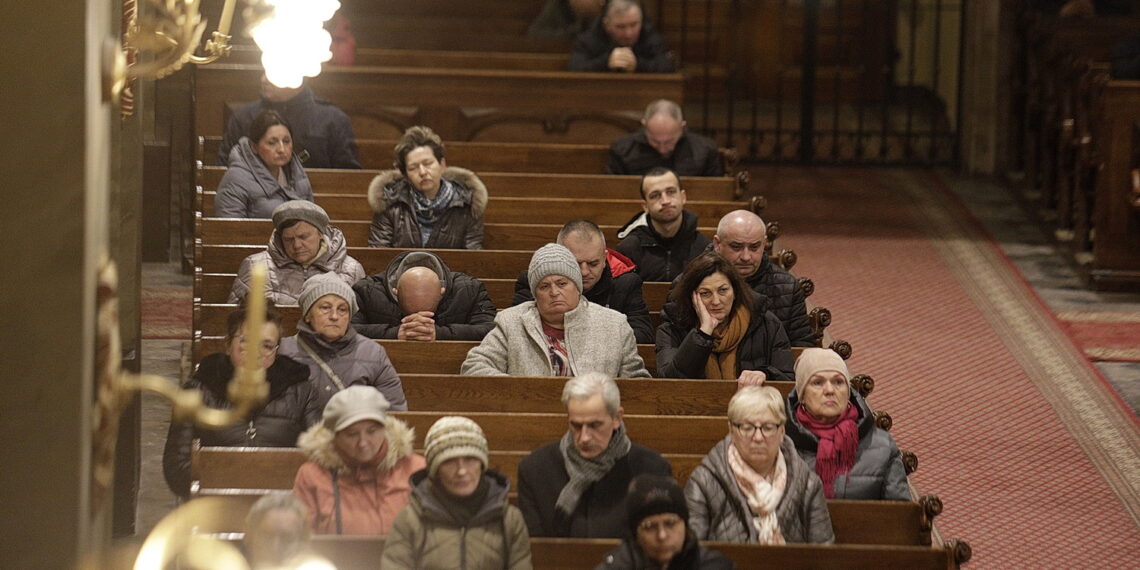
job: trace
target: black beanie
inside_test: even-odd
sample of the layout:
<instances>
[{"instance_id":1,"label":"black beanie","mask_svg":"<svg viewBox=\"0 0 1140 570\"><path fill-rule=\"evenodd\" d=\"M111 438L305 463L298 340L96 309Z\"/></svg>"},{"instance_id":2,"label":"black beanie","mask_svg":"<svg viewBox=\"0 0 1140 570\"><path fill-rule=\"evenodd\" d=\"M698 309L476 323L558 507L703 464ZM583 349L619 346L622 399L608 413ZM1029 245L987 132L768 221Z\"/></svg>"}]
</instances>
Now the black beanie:
<instances>
[{"instance_id":1,"label":"black beanie","mask_svg":"<svg viewBox=\"0 0 1140 570\"><path fill-rule=\"evenodd\" d=\"M627 497L627 506L628 520L633 536L636 536L639 524L646 518L650 516L665 513L673 513L678 515L687 523L689 518L689 514L686 501L682 490L676 480L670 476L643 474L634 478L630 485Z\"/></svg>"}]
</instances>

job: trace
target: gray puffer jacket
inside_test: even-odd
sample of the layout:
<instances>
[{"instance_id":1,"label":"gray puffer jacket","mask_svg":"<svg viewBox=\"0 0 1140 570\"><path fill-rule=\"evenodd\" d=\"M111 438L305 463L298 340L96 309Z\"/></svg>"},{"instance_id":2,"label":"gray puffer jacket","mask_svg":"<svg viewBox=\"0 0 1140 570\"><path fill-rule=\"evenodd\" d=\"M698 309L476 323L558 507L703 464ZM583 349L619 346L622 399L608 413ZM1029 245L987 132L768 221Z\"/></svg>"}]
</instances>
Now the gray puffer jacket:
<instances>
[{"instance_id":1,"label":"gray puffer jacket","mask_svg":"<svg viewBox=\"0 0 1140 570\"><path fill-rule=\"evenodd\" d=\"M565 314L565 339L572 370L577 375L595 371L619 378L650 378L638 351L633 332L624 315L591 302L582 297L577 307ZM499 312L495 319L495 326L479 345L471 349L462 365L460 374L480 376L505 375L520 376L553 376L553 369L539 314L534 301L529 301Z\"/></svg>"},{"instance_id":2,"label":"gray puffer jacket","mask_svg":"<svg viewBox=\"0 0 1140 570\"><path fill-rule=\"evenodd\" d=\"M273 210L282 203L292 200L314 201L313 189L301 163L295 154L284 168L286 177L291 187L281 186L254 150L248 137L242 137L230 151L228 168L218 186L214 209L214 216L226 218L271 218Z\"/></svg>"},{"instance_id":3,"label":"gray puffer jacket","mask_svg":"<svg viewBox=\"0 0 1140 570\"><path fill-rule=\"evenodd\" d=\"M446 211L438 218L426 243L421 239L421 226L414 213L412 192L418 192L406 177L397 170L381 171L369 185L368 200L374 212L368 245L372 247L422 248L439 249L483 249L483 216L487 205L488 195L486 187L471 170L448 166L443 172L442 178L456 185L455 195Z\"/></svg>"},{"instance_id":4,"label":"gray puffer jacket","mask_svg":"<svg viewBox=\"0 0 1140 570\"><path fill-rule=\"evenodd\" d=\"M874 425L874 419L870 409L863 398L855 390L850 391L850 403L860 412L857 420L859 440L855 463L850 472L838 475L833 482L833 498L857 500L911 500L906 472L900 456L900 451L890 434ZM814 471L819 438L796 420L795 410L799 405L797 394L793 392L788 395L787 406L788 421L786 425L787 436L792 440L801 457Z\"/></svg>"},{"instance_id":5,"label":"gray puffer jacket","mask_svg":"<svg viewBox=\"0 0 1140 570\"><path fill-rule=\"evenodd\" d=\"M227 303L240 303L249 292L252 269L255 265L262 264L268 267L266 284L267 296L277 305L297 305L300 292L305 281L312 276L329 272L335 272L350 286L366 276L363 266L355 259L347 254L346 240L340 230L330 225L323 236L322 252L306 267L287 256L276 229L272 234L266 250L249 256L240 265Z\"/></svg>"},{"instance_id":6,"label":"gray puffer jacket","mask_svg":"<svg viewBox=\"0 0 1140 570\"><path fill-rule=\"evenodd\" d=\"M342 388L306 350L299 345L298 339L303 340L328 366L339 379L344 388L354 385L373 386L383 394L391 406L391 411L406 411L408 407L401 381L383 347L373 340L358 334L350 324L345 335L333 342L329 342L315 332L308 323L301 321L297 325L298 334L281 339L279 353L309 367L310 381L316 386L319 407L322 411L331 397Z\"/></svg>"},{"instance_id":7,"label":"gray puffer jacket","mask_svg":"<svg viewBox=\"0 0 1140 570\"><path fill-rule=\"evenodd\" d=\"M752 521L753 516L727 461L727 450L732 443L730 434L715 446L691 474L684 489L690 514L690 528L701 541L720 541L740 543L754 543L758 541L758 533ZM798 455L790 439L785 437L780 447L787 465L787 484L776 513L782 535L787 543L834 543L834 535L820 479Z\"/></svg>"}]
</instances>

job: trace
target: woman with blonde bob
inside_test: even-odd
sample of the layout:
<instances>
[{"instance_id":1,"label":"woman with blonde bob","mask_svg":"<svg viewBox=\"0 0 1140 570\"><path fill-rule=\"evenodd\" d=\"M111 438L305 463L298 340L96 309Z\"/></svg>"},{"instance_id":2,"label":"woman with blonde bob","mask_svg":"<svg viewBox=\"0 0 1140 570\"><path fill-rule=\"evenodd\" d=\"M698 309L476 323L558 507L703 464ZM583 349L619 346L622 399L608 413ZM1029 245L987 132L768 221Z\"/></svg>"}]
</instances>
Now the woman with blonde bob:
<instances>
[{"instance_id":1,"label":"woman with blonde bob","mask_svg":"<svg viewBox=\"0 0 1140 570\"><path fill-rule=\"evenodd\" d=\"M834 535L820 479L798 455L790 439L785 437L785 405L779 391L769 386L749 386L742 389L731 399L728 409L729 435L714 447L690 476L684 490L690 513L690 527L700 540L769 544L800 543L834 543Z\"/></svg>"},{"instance_id":2,"label":"woman with blonde bob","mask_svg":"<svg viewBox=\"0 0 1140 570\"><path fill-rule=\"evenodd\" d=\"M799 454L821 479L826 498L874 500L911 500L907 478L897 445L889 434L876 426L870 409L861 395L850 389L848 368L842 358L831 349L807 348L796 361L796 390L788 395L787 406L788 422L787 431Z\"/></svg>"}]
</instances>

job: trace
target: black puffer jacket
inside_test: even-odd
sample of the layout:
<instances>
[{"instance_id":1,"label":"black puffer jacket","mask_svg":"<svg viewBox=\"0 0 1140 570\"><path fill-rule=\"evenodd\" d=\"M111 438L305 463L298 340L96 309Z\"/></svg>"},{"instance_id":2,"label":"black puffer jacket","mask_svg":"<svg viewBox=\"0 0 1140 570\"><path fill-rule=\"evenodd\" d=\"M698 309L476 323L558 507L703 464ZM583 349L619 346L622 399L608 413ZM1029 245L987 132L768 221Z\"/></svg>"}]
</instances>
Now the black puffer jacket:
<instances>
[{"instance_id":1,"label":"black puffer jacket","mask_svg":"<svg viewBox=\"0 0 1140 570\"><path fill-rule=\"evenodd\" d=\"M376 339L395 339L404 314L392 292L404 272L413 267L427 267L438 273L445 292L434 314L437 340L482 340L493 327L496 310L482 282L464 273L451 271L437 256L428 252L404 252L395 257L383 272L358 281L353 286L361 308L352 318L353 327L361 334Z\"/></svg>"},{"instance_id":2,"label":"black puffer jacket","mask_svg":"<svg viewBox=\"0 0 1140 570\"><path fill-rule=\"evenodd\" d=\"M188 497L191 477L191 445L193 439L200 438L202 446L292 447L296 445L298 436L310 426L320 421L322 412L315 388L309 381L309 368L285 356L278 356L265 373L270 387L267 403L244 421L228 428L213 430L195 427L192 423L171 421L163 456L164 477L173 493ZM185 384L184 388L200 390L205 405L215 408L231 408L226 395L228 384L235 371L227 354L217 353L205 357L194 374Z\"/></svg>"},{"instance_id":3,"label":"black puffer jacket","mask_svg":"<svg viewBox=\"0 0 1140 570\"><path fill-rule=\"evenodd\" d=\"M421 226L414 213L412 192L418 192L398 170L381 171L371 182L368 192L368 201L374 212L368 245L372 247L422 248L439 249L483 249L484 212L487 206L488 194L486 187L472 171L449 166L443 171L442 178L457 186L455 195L445 213L437 219L426 245L421 238Z\"/></svg>"},{"instance_id":4,"label":"black puffer jacket","mask_svg":"<svg viewBox=\"0 0 1140 570\"><path fill-rule=\"evenodd\" d=\"M857 420L859 440L855 463L850 472L838 475L833 482L833 498L856 500L911 500L907 477L898 446L889 433L875 426L871 410L864 399L855 391L850 390L850 404L858 409L859 415ZM799 403L798 395L793 392L788 395L786 433L794 444L799 455L814 471L819 441L818 437L801 424L794 415Z\"/></svg>"},{"instance_id":5,"label":"black puffer jacket","mask_svg":"<svg viewBox=\"0 0 1140 570\"><path fill-rule=\"evenodd\" d=\"M604 28L599 17L588 29L577 36L570 56L568 68L572 71L601 72L609 72L608 61L610 53L616 46ZM632 48L637 59L636 72L651 72L666 73L675 71L675 65L669 53L667 42L651 23L643 20L639 38Z\"/></svg>"},{"instance_id":6,"label":"black puffer jacket","mask_svg":"<svg viewBox=\"0 0 1140 570\"><path fill-rule=\"evenodd\" d=\"M231 116L218 152L218 164L227 165L230 150L242 136L246 136L252 123L259 114L267 110L276 110L289 123L295 155L307 157L302 163L305 168L361 169L357 156L357 148L350 119L343 111L328 101L315 96L310 88L305 87L293 98L284 102L273 102L263 99L240 106Z\"/></svg>"},{"instance_id":7,"label":"black puffer jacket","mask_svg":"<svg viewBox=\"0 0 1140 570\"><path fill-rule=\"evenodd\" d=\"M724 171L716 142L704 136L686 130L669 157L664 157L649 144L645 131L641 130L618 138L611 145L609 151L609 160L606 170L606 174L625 175L642 175L656 167L664 167L673 171L679 176L724 176Z\"/></svg>"},{"instance_id":8,"label":"black puffer jacket","mask_svg":"<svg viewBox=\"0 0 1140 570\"><path fill-rule=\"evenodd\" d=\"M592 288L584 294L590 302L615 310L626 315L630 326L633 329L637 344L648 344L653 342L653 330L648 311L642 292L642 279L636 273L628 272L614 278L608 263L602 275ZM533 300L527 272L523 270L515 283L515 294L512 301L512 306Z\"/></svg>"},{"instance_id":9,"label":"black puffer jacket","mask_svg":"<svg viewBox=\"0 0 1140 570\"><path fill-rule=\"evenodd\" d=\"M795 277L772 262L766 253L757 271L747 278L747 282L752 289L769 300L769 309L782 323L791 345L799 347L812 347L817 345L813 335L809 318L807 314L804 294Z\"/></svg>"},{"instance_id":10,"label":"black puffer jacket","mask_svg":"<svg viewBox=\"0 0 1140 570\"><path fill-rule=\"evenodd\" d=\"M731 570L736 568L735 564L720 552L702 546L690 531L686 537L682 550L671 559L664 570ZM594 570L662 570L661 565L649 559L635 540L626 539L617 547L608 553L601 564Z\"/></svg>"},{"instance_id":11,"label":"black puffer jacket","mask_svg":"<svg viewBox=\"0 0 1140 570\"><path fill-rule=\"evenodd\" d=\"M794 378L794 360L787 337L779 320L767 308L767 301L759 297L749 327L737 348L736 376L743 370L762 370L769 380L790 380ZM716 343L715 338L702 332L697 328L683 328L676 323L676 304L670 301L663 309L663 323L657 328L656 347L658 376L665 378L704 378L706 363Z\"/></svg>"},{"instance_id":12,"label":"black puffer jacket","mask_svg":"<svg viewBox=\"0 0 1140 570\"><path fill-rule=\"evenodd\" d=\"M666 239L659 235L644 212L634 217L618 234L621 239L615 250L631 259L637 266L637 271L643 281L671 281L680 274L688 261L702 252L711 244L711 239L698 231L698 216L689 210L683 210L682 226L671 239Z\"/></svg>"}]
</instances>

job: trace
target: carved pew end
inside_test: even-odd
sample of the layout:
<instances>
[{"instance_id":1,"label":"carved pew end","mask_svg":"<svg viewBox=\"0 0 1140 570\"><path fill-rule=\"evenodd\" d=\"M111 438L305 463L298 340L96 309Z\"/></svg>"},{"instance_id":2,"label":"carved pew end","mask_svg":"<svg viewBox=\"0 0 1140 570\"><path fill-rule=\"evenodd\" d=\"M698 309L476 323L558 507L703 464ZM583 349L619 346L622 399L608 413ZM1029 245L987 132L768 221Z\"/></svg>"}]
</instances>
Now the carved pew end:
<instances>
[{"instance_id":1,"label":"carved pew end","mask_svg":"<svg viewBox=\"0 0 1140 570\"><path fill-rule=\"evenodd\" d=\"M946 548L951 551L955 563L960 566L968 562L972 557L972 549L967 541L956 538L944 542Z\"/></svg>"},{"instance_id":2,"label":"carved pew end","mask_svg":"<svg viewBox=\"0 0 1140 570\"><path fill-rule=\"evenodd\" d=\"M809 278L805 277L801 277L797 279L797 283L799 287L803 292L805 297L810 297L814 293L815 287L814 282Z\"/></svg>"},{"instance_id":3,"label":"carved pew end","mask_svg":"<svg viewBox=\"0 0 1140 570\"><path fill-rule=\"evenodd\" d=\"M828 348L834 351L841 356L842 359L847 360L852 356L853 349L849 342L839 339L831 343Z\"/></svg>"},{"instance_id":4,"label":"carved pew end","mask_svg":"<svg viewBox=\"0 0 1140 570\"><path fill-rule=\"evenodd\" d=\"M765 197L758 195L752 197L748 202L748 210L758 215L761 215L767 205L767 201Z\"/></svg>"},{"instance_id":5,"label":"carved pew end","mask_svg":"<svg viewBox=\"0 0 1140 570\"><path fill-rule=\"evenodd\" d=\"M743 170L736 173L735 177L736 181L733 194L733 200L741 200L745 194L749 193L751 179L750 174L747 170ZM725 172L732 172L727 167ZM729 151L735 153L734 149Z\"/></svg>"},{"instance_id":6,"label":"carved pew end","mask_svg":"<svg viewBox=\"0 0 1140 570\"><path fill-rule=\"evenodd\" d=\"M893 425L893 420L890 415L890 414L884 411L874 411L873 415L875 426L885 431L890 431Z\"/></svg>"},{"instance_id":7,"label":"carved pew end","mask_svg":"<svg viewBox=\"0 0 1140 570\"><path fill-rule=\"evenodd\" d=\"M862 397L866 398L873 392L875 385L875 381L871 376L864 374L857 374L848 382Z\"/></svg>"},{"instance_id":8,"label":"carved pew end","mask_svg":"<svg viewBox=\"0 0 1140 570\"><path fill-rule=\"evenodd\" d=\"M796 264L798 258L793 250L785 249L776 254L773 260L776 264L786 270L790 271L792 267Z\"/></svg>"},{"instance_id":9,"label":"carved pew end","mask_svg":"<svg viewBox=\"0 0 1140 570\"><path fill-rule=\"evenodd\" d=\"M809 319L817 344L822 340L824 331L831 323L831 314L829 310L823 307L814 307L809 313Z\"/></svg>"},{"instance_id":10,"label":"carved pew end","mask_svg":"<svg viewBox=\"0 0 1140 570\"><path fill-rule=\"evenodd\" d=\"M900 453L900 457L907 475L910 475L917 471L918 465L918 460L917 455L909 451L902 450Z\"/></svg>"}]
</instances>

